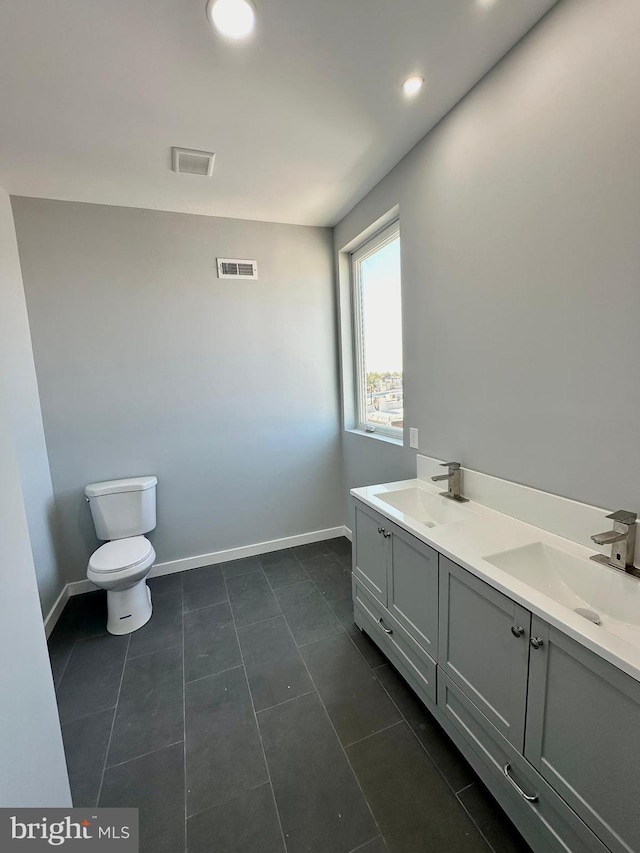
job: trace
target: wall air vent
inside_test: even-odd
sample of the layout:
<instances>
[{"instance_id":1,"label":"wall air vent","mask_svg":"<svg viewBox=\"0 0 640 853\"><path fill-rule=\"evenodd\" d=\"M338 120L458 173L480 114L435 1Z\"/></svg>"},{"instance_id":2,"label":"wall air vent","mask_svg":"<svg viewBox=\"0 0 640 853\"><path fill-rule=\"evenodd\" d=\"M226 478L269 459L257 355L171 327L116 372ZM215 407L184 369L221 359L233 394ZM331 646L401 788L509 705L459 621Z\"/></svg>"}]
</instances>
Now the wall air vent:
<instances>
[{"instance_id":1,"label":"wall air vent","mask_svg":"<svg viewBox=\"0 0 640 853\"><path fill-rule=\"evenodd\" d=\"M172 169L176 172L211 177L213 173L215 154L210 152L172 147Z\"/></svg>"},{"instance_id":2,"label":"wall air vent","mask_svg":"<svg viewBox=\"0 0 640 853\"><path fill-rule=\"evenodd\" d=\"M218 258L217 261L218 278L254 279L258 278L257 262L253 260L244 260L225 258Z\"/></svg>"}]
</instances>

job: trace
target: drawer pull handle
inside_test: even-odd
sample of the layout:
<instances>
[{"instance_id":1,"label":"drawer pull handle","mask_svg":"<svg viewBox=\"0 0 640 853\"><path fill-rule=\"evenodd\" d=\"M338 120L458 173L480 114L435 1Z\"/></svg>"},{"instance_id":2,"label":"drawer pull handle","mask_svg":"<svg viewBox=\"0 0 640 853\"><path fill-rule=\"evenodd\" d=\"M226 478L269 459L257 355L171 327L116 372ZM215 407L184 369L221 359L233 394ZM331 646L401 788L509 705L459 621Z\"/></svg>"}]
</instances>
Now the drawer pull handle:
<instances>
[{"instance_id":1,"label":"drawer pull handle","mask_svg":"<svg viewBox=\"0 0 640 853\"><path fill-rule=\"evenodd\" d=\"M388 628L385 626L382 618L379 618L379 623L383 629L386 634L391 635L393 632L393 630Z\"/></svg>"},{"instance_id":2,"label":"drawer pull handle","mask_svg":"<svg viewBox=\"0 0 640 853\"><path fill-rule=\"evenodd\" d=\"M544 641L542 638L538 637L534 637L530 638L530 644L534 649L538 649L542 647L544 645Z\"/></svg>"},{"instance_id":3,"label":"drawer pull handle","mask_svg":"<svg viewBox=\"0 0 640 853\"><path fill-rule=\"evenodd\" d=\"M519 638L523 636L525 632L524 628L520 626L511 626L511 633L512 633L514 637Z\"/></svg>"},{"instance_id":4,"label":"drawer pull handle","mask_svg":"<svg viewBox=\"0 0 640 853\"><path fill-rule=\"evenodd\" d=\"M503 769L504 774L512 786L513 786L520 796L528 802L534 803L538 801L538 795L534 795L532 796L528 795L523 791L510 774L510 765L508 762Z\"/></svg>"}]
</instances>

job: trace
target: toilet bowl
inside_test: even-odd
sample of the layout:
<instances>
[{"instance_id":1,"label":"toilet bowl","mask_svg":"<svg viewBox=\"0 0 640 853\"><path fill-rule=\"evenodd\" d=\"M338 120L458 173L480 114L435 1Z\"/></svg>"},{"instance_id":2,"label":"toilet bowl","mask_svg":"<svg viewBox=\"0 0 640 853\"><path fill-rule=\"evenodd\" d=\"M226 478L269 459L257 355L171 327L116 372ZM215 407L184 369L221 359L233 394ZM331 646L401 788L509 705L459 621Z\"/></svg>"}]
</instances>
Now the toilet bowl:
<instances>
[{"instance_id":1,"label":"toilet bowl","mask_svg":"<svg viewBox=\"0 0 640 853\"><path fill-rule=\"evenodd\" d=\"M135 536L106 543L96 550L90 559L86 576L97 586L107 591L108 614L107 629L111 634L122 635L136 630L144 625L152 616L152 606L150 592L145 580L156 557L155 551L150 541L143 536Z\"/></svg>"},{"instance_id":2,"label":"toilet bowl","mask_svg":"<svg viewBox=\"0 0 640 853\"><path fill-rule=\"evenodd\" d=\"M85 489L85 495L89 503L97 535L100 539L109 540L92 554L87 569L87 578L95 585L107 591L107 630L112 634L121 635L133 632L147 623L152 615L151 594L145 580L156 558L156 553L151 543L143 534L155 528L156 518L155 495L157 479L154 475L89 484Z\"/></svg>"}]
</instances>

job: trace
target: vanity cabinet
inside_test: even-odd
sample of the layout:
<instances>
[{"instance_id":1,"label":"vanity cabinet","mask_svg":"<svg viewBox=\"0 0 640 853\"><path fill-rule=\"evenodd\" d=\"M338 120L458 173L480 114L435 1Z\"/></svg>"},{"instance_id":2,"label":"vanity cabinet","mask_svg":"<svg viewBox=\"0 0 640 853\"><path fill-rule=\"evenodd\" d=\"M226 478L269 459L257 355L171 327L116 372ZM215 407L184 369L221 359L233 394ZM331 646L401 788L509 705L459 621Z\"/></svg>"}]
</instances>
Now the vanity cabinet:
<instances>
[{"instance_id":1,"label":"vanity cabinet","mask_svg":"<svg viewBox=\"0 0 640 853\"><path fill-rule=\"evenodd\" d=\"M518 750L523 751L524 742L530 630L531 616L530 612L449 560L440 556L440 650L439 663L444 673L460 686L474 704L506 739Z\"/></svg>"},{"instance_id":2,"label":"vanity cabinet","mask_svg":"<svg viewBox=\"0 0 640 853\"><path fill-rule=\"evenodd\" d=\"M600 657L381 515L356 500L353 528L353 586L355 622L377 643L459 747L537 853L640 853L640 819L637 804L640 776L640 683Z\"/></svg>"},{"instance_id":3,"label":"vanity cabinet","mask_svg":"<svg viewBox=\"0 0 640 853\"><path fill-rule=\"evenodd\" d=\"M398 526L366 507L356 504L353 532L353 575L388 611L398 625L426 652L435 660L437 656L438 630L438 553L403 530Z\"/></svg>"},{"instance_id":4,"label":"vanity cabinet","mask_svg":"<svg viewBox=\"0 0 640 853\"><path fill-rule=\"evenodd\" d=\"M637 853L640 849L640 814L638 809L640 787L640 683L534 615L531 634L543 642L535 649L531 647L525 757L614 853Z\"/></svg>"}]
</instances>

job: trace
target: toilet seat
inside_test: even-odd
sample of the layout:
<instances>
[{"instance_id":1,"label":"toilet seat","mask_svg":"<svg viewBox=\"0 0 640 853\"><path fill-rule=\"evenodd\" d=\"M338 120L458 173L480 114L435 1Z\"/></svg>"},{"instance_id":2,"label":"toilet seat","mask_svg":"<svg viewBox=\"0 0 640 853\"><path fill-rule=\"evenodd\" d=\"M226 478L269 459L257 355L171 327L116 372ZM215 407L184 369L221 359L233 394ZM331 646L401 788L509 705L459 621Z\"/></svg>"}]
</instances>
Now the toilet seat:
<instances>
[{"instance_id":1,"label":"toilet seat","mask_svg":"<svg viewBox=\"0 0 640 853\"><path fill-rule=\"evenodd\" d=\"M134 536L107 542L96 550L92 555L89 562L89 570L98 574L106 574L136 567L148 560L154 552L151 542L144 536Z\"/></svg>"}]
</instances>

